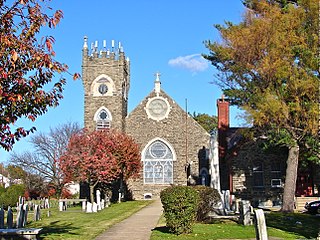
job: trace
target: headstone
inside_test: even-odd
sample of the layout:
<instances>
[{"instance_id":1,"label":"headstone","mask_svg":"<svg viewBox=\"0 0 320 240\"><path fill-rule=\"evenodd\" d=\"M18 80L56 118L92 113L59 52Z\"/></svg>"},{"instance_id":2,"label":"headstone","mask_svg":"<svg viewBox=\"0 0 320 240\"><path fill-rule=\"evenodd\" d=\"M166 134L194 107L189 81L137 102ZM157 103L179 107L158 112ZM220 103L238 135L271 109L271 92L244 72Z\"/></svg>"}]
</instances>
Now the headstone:
<instances>
[{"instance_id":1,"label":"headstone","mask_svg":"<svg viewBox=\"0 0 320 240\"><path fill-rule=\"evenodd\" d=\"M242 200L240 203L240 213L239 220L240 224L242 224L246 226L248 225L252 225L251 215L251 211L250 206L251 208L250 201L246 200Z\"/></svg>"},{"instance_id":2,"label":"headstone","mask_svg":"<svg viewBox=\"0 0 320 240\"><path fill-rule=\"evenodd\" d=\"M230 211L230 190L226 190L224 196L225 206L226 210Z\"/></svg>"},{"instance_id":3,"label":"headstone","mask_svg":"<svg viewBox=\"0 0 320 240\"><path fill-rule=\"evenodd\" d=\"M17 213L16 226L17 228L21 228L23 227L24 215L24 211L22 203L21 205L20 203L17 209Z\"/></svg>"},{"instance_id":4,"label":"headstone","mask_svg":"<svg viewBox=\"0 0 320 240\"><path fill-rule=\"evenodd\" d=\"M4 221L5 213L2 207L0 210L0 229L3 229L4 227Z\"/></svg>"},{"instance_id":5,"label":"headstone","mask_svg":"<svg viewBox=\"0 0 320 240\"><path fill-rule=\"evenodd\" d=\"M106 200L105 207L109 207L110 205L110 201L109 197L106 197Z\"/></svg>"},{"instance_id":6,"label":"headstone","mask_svg":"<svg viewBox=\"0 0 320 240\"><path fill-rule=\"evenodd\" d=\"M86 211L86 201L82 201L82 211Z\"/></svg>"},{"instance_id":7,"label":"headstone","mask_svg":"<svg viewBox=\"0 0 320 240\"><path fill-rule=\"evenodd\" d=\"M105 201L106 200L102 199L100 205L102 210L103 209L105 208Z\"/></svg>"},{"instance_id":8,"label":"headstone","mask_svg":"<svg viewBox=\"0 0 320 240\"><path fill-rule=\"evenodd\" d=\"M7 214L7 227L8 229L12 229L13 227L13 215L11 207L9 206Z\"/></svg>"},{"instance_id":9,"label":"headstone","mask_svg":"<svg viewBox=\"0 0 320 240\"><path fill-rule=\"evenodd\" d=\"M64 209L64 205L62 201L59 201L59 211L63 211Z\"/></svg>"},{"instance_id":10,"label":"headstone","mask_svg":"<svg viewBox=\"0 0 320 240\"><path fill-rule=\"evenodd\" d=\"M235 213L238 214L239 214L239 205L240 201L241 200L237 199L235 201Z\"/></svg>"},{"instance_id":11,"label":"headstone","mask_svg":"<svg viewBox=\"0 0 320 240\"><path fill-rule=\"evenodd\" d=\"M22 222L22 227L25 227L27 223L28 211L28 206L29 205L25 204L23 206L23 213L24 211Z\"/></svg>"},{"instance_id":12,"label":"headstone","mask_svg":"<svg viewBox=\"0 0 320 240\"><path fill-rule=\"evenodd\" d=\"M35 221L39 221L41 219L40 215L41 217L40 212L40 205L35 205L34 210L34 219Z\"/></svg>"},{"instance_id":13,"label":"headstone","mask_svg":"<svg viewBox=\"0 0 320 240\"><path fill-rule=\"evenodd\" d=\"M47 198L45 198L44 208L50 208L49 199Z\"/></svg>"},{"instance_id":14,"label":"headstone","mask_svg":"<svg viewBox=\"0 0 320 240\"><path fill-rule=\"evenodd\" d=\"M253 211L255 212L254 217L255 221L256 239L259 240L268 240L267 230L266 225L265 217L264 213L262 209L260 209Z\"/></svg>"},{"instance_id":15,"label":"headstone","mask_svg":"<svg viewBox=\"0 0 320 240\"><path fill-rule=\"evenodd\" d=\"M92 213L92 203L88 202L86 205L86 212L88 213Z\"/></svg>"},{"instance_id":16,"label":"headstone","mask_svg":"<svg viewBox=\"0 0 320 240\"><path fill-rule=\"evenodd\" d=\"M235 195L231 194L230 197L230 205L231 203L230 209L234 212L235 212L236 206L235 205L236 199Z\"/></svg>"},{"instance_id":17,"label":"headstone","mask_svg":"<svg viewBox=\"0 0 320 240\"><path fill-rule=\"evenodd\" d=\"M97 189L96 192L96 196L97 206L97 210L100 211L101 209L101 194L99 189Z\"/></svg>"},{"instance_id":18,"label":"headstone","mask_svg":"<svg viewBox=\"0 0 320 240\"><path fill-rule=\"evenodd\" d=\"M92 205L92 212L95 212L93 213L97 212L98 208L97 202L96 204L95 201Z\"/></svg>"}]
</instances>

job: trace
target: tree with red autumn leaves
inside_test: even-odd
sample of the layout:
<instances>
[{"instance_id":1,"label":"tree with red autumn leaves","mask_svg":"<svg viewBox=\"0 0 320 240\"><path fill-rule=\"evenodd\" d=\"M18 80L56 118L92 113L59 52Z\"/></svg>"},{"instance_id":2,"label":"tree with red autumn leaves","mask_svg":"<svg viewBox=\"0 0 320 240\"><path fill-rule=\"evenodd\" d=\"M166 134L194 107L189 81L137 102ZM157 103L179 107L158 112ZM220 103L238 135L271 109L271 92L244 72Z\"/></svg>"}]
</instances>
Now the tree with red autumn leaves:
<instances>
[{"instance_id":1,"label":"tree with red autumn leaves","mask_svg":"<svg viewBox=\"0 0 320 240\"><path fill-rule=\"evenodd\" d=\"M137 177L141 168L141 160L140 156L139 145L135 143L134 139L122 132L111 130L96 131L90 132L83 130L80 134L76 134L70 139L68 147L64 155L60 159L60 167L64 174L65 180L66 182L73 181L80 181L88 183L90 191L90 201L94 203L94 188L99 183L110 183L115 180L128 180L126 179Z\"/></svg>"},{"instance_id":2,"label":"tree with red autumn leaves","mask_svg":"<svg viewBox=\"0 0 320 240\"><path fill-rule=\"evenodd\" d=\"M0 106L0 146L6 150L10 150L16 141L34 131L34 127L26 130L23 127L15 126L16 121L22 118L26 118L34 121L38 116L43 114L51 107L57 106L62 96L63 86L66 80L61 76L53 85L52 89L47 91L43 89L52 81L56 74L60 75L68 69L67 65L60 63L54 59L55 55L53 48L54 38L51 36L39 36L40 30L46 27L51 28L55 28L63 16L62 10L53 11L48 5L49 0L21 0L7 1L0 1ZM80 77L76 73L74 79Z\"/></svg>"}]
</instances>

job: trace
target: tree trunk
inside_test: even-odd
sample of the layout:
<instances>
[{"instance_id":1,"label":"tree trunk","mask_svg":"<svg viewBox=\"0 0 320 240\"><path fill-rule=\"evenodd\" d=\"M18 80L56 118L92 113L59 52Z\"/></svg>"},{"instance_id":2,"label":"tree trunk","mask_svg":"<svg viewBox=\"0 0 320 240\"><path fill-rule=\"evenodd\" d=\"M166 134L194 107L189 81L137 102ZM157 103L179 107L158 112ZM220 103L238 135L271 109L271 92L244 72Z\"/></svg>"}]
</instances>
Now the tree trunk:
<instances>
[{"instance_id":1,"label":"tree trunk","mask_svg":"<svg viewBox=\"0 0 320 240\"><path fill-rule=\"evenodd\" d=\"M286 175L284 189L283 198L283 202L281 211L284 212L293 212L294 210L294 202L296 187L296 183L298 167L299 151L299 147L297 143L296 145L289 148L289 152L287 162Z\"/></svg>"}]
</instances>

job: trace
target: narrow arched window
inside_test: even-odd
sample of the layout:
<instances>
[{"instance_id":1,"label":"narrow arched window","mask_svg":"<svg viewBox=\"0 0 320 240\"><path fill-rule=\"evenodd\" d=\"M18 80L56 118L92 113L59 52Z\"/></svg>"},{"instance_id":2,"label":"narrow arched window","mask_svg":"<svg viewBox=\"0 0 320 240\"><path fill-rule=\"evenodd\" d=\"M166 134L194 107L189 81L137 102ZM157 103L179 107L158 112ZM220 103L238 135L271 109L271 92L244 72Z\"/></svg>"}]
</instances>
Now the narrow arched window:
<instances>
[{"instance_id":1,"label":"narrow arched window","mask_svg":"<svg viewBox=\"0 0 320 240\"><path fill-rule=\"evenodd\" d=\"M155 140L145 149L143 157L143 169L144 183L149 184L173 184L173 151L169 148L167 144L160 140Z\"/></svg>"},{"instance_id":2,"label":"narrow arched window","mask_svg":"<svg viewBox=\"0 0 320 240\"><path fill-rule=\"evenodd\" d=\"M111 118L110 113L106 110L108 109L101 108L103 109L99 109L97 113L95 115L96 126L96 130L107 129L109 129L111 126Z\"/></svg>"}]
</instances>

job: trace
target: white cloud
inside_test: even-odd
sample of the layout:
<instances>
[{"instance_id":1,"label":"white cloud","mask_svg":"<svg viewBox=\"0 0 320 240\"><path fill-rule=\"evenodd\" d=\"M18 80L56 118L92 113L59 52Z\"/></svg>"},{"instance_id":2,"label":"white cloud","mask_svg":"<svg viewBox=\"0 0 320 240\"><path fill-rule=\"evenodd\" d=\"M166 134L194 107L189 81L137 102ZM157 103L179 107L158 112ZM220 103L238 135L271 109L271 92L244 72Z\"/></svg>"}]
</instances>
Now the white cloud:
<instances>
[{"instance_id":1,"label":"white cloud","mask_svg":"<svg viewBox=\"0 0 320 240\"><path fill-rule=\"evenodd\" d=\"M194 73L197 72L205 71L208 67L208 62L199 54L191 54L193 55L182 56L172 59L169 60L168 64L173 67L177 67L189 70Z\"/></svg>"}]
</instances>

